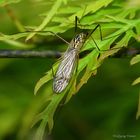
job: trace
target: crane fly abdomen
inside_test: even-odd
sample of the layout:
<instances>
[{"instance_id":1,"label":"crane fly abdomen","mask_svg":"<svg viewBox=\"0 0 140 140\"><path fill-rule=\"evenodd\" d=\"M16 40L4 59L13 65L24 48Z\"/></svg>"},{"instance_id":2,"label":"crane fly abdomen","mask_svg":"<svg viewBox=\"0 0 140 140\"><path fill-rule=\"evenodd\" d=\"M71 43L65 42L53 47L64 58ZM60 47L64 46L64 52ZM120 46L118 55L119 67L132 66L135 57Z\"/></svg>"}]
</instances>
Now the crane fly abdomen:
<instances>
[{"instance_id":1,"label":"crane fly abdomen","mask_svg":"<svg viewBox=\"0 0 140 140\"><path fill-rule=\"evenodd\" d=\"M62 60L59 65L55 75L54 77L53 84L53 91L56 93L61 93L67 86L68 85L71 78L74 72L77 65L77 61L79 54L80 49L83 45L86 40L87 34L83 33L78 34L74 39L73 38L69 45L69 47L65 53L64 54L62 58Z\"/></svg>"}]
</instances>

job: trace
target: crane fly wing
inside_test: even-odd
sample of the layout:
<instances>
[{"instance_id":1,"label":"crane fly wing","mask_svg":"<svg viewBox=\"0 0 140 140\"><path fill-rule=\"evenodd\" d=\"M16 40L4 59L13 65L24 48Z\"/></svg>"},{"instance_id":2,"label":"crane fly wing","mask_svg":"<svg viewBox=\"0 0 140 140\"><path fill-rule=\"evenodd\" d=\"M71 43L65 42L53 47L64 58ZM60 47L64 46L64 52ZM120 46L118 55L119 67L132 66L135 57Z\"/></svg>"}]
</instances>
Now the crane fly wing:
<instances>
[{"instance_id":1,"label":"crane fly wing","mask_svg":"<svg viewBox=\"0 0 140 140\"><path fill-rule=\"evenodd\" d=\"M65 89L69 82L73 73L74 73L76 65L77 60L75 59L79 58L77 56L78 54L76 49L69 48L64 54L64 57L63 55L62 60L58 67L58 69L54 78L53 84L53 88L54 92L59 93L63 91Z\"/></svg>"}]
</instances>

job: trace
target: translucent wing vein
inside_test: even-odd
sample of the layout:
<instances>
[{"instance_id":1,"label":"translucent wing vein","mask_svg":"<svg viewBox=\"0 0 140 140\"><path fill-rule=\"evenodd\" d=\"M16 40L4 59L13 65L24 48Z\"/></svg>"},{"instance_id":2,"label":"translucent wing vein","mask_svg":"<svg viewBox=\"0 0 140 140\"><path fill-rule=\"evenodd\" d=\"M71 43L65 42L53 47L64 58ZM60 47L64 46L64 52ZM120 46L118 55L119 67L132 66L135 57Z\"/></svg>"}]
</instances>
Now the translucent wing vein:
<instances>
[{"instance_id":1,"label":"translucent wing vein","mask_svg":"<svg viewBox=\"0 0 140 140\"><path fill-rule=\"evenodd\" d=\"M53 84L53 88L54 92L59 93L63 91L65 89L69 82L76 66L76 61L78 53L76 49L72 48L74 49L71 48L69 49L65 52L61 62L59 65L58 69L54 78Z\"/></svg>"}]
</instances>

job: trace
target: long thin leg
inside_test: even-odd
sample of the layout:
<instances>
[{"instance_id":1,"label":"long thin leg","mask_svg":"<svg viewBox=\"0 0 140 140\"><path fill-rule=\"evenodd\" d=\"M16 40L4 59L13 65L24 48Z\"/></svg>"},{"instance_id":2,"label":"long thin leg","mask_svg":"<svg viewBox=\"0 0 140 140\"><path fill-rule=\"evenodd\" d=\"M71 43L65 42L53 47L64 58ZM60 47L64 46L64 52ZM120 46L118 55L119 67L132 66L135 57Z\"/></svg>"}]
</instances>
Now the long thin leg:
<instances>
[{"instance_id":1,"label":"long thin leg","mask_svg":"<svg viewBox=\"0 0 140 140\"><path fill-rule=\"evenodd\" d=\"M77 30L77 26L79 22L80 24L80 20L84 15L84 14L86 10L87 6L85 6L85 7L80 18L80 19L76 16L75 17L75 34Z\"/></svg>"},{"instance_id":2,"label":"long thin leg","mask_svg":"<svg viewBox=\"0 0 140 140\"><path fill-rule=\"evenodd\" d=\"M102 33L100 24L97 24L93 30L89 33L88 37L90 37L97 29L98 27L99 29L100 36L101 42L103 40L102 37Z\"/></svg>"},{"instance_id":3,"label":"long thin leg","mask_svg":"<svg viewBox=\"0 0 140 140\"><path fill-rule=\"evenodd\" d=\"M99 28L101 40L102 40L102 35L101 28L100 24L97 24L97 25L89 34L87 38L87 40L90 36L94 42L94 44L95 44L97 49L98 49L99 52L100 50L96 42L92 36L91 36L93 33L94 32L98 29L96 28ZM77 30L77 23L79 22L80 24L80 21L76 15L75 18L75 34Z\"/></svg>"},{"instance_id":4,"label":"long thin leg","mask_svg":"<svg viewBox=\"0 0 140 140\"><path fill-rule=\"evenodd\" d=\"M96 42L92 36L91 37L98 51L100 52L100 50Z\"/></svg>"},{"instance_id":5,"label":"long thin leg","mask_svg":"<svg viewBox=\"0 0 140 140\"><path fill-rule=\"evenodd\" d=\"M79 22L79 26L83 26L85 25L80 25L80 20L76 15L75 18L75 34L77 31L78 24Z\"/></svg>"},{"instance_id":6,"label":"long thin leg","mask_svg":"<svg viewBox=\"0 0 140 140\"><path fill-rule=\"evenodd\" d=\"M101 41L109 39L113 37L115 37L121 34L122 34L122 33L109 37L103 39L101 25L99 24L97 24L94 29L90 32L89 37L98 29L96 28L99 28L99 32Z\"/></svg>"},{"instance_id":7,"label":"long thin leg","mask_svg":"<svg viewBox=\"0 0 140 140\"><path fill-rule=\"evenodd\" d=\"M77 33L78 22L79 24L80 22L80 21L78 17L76 15L75 18L75 33Z\"/></svg>"},{"instance_id":8,"label":"long thin leg","mask_svg":"<svg viewBox=\"0 0 140 140\"><path fill-rule=\"evenodd\" d=\"M78 19L76 15L75 17L75 34L77 31L77 23Z\"/></svg>"},{"instance_id":9,"label":"long thin leg","mask_svg":"<svg viewBox=\"0 0 140 140\"><path fill-rule=\"evenodd\" d=\"M98 27L99 29L100 37L101 41L109 39L120 35L121 34L123 33L121 33L110 37L104 38L103 39L101 26L100 24L97 24L93 30L92 30L88 36L90 37L96 30Z\"/></svg>"},{"instance_id":10,"label":"long thin leg","mask_svg":"<svg viewBox=\"0 0 140 140\"><path fill-rule=\"evenodd\" d=\"M102 34L101 28L100 24L96 24L98 25L89 33L88 38L91 37L95 45L99 52L103 51L107 51L111 50L120 49L120 47L115 48L111 48L108 50L100 50L95 40L92 36L92 35L97 29L98 27L99 29L100 37L101 41L109 39L113 37L115 37L119 35L120 35L120 34L113 36L103 39Z\"/></svg>"},{"instance_id":11,"label":"long thin leg","mask_svg":"<svg viewBox=\"0 0 140 140\"><path fill-rule=\"evenodd\" d=\"M90 32L87 38L87 40L90 36L91 37L98 51L100 52L100 50L95 40L92 36L92 35L97 29L98 27L100 32L100 38L102 42L102 35L101 28L100 24L97 24L94 29Z\"/></svg>"}]
</instances>

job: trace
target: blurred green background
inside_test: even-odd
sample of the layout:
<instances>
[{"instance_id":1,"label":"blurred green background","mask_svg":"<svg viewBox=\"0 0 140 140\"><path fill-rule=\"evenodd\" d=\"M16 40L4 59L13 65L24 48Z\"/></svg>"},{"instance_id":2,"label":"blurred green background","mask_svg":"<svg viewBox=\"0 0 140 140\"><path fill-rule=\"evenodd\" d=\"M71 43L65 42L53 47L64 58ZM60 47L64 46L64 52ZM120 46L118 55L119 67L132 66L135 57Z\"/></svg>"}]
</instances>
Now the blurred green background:
<instances>
[{"instance_id":1,"label":"blurred green background","mask_svg":"<svg viewBox=\"0 0 140 140\"><path fill-rule=\"evenodd\" d=\"M119 139L136 140L140 140L140 120L136 120L136 115L138 103L139 86L131 86L131 83L138 77L140 73L139 68L140 68L140 64L135 65L130 67L130 58L122 58L118 59L110 58L105 61L103 65L98 69L98 73L95 77L91 77L87 84L82 87L78 94L77 94L71 99L69 103L59 108L55 115L54 122L55 120L54 128L51 135L49 135L49 140L61 140L65 139L70 140L114 140ZM29 108L33 108L38 104L37 100L38 96L33 96L34 87L36 83L39 79L52 65L56 60L45 58L47 59L0 59L0 140L20 140L20 135L25 122L28 123L28 121L24 120L27 116L31 119L29 113L28 115ZM19 3L10 5L16 15L20 20L24 24L37 24L40 22L35 19L38 10L43 10L40 6L32 12L26 12L24 8L29 9L33 6L30 4L35 2L26 0ZM9 17L4 7L0 7L0 31L9 34L11 34L18 31ZM8 48L6 44L0 42L0 48ZM28 132L28 140L35 132ZM31 18L32 16L32 20L28 20Z\"/></svg>"}]
</instances>

